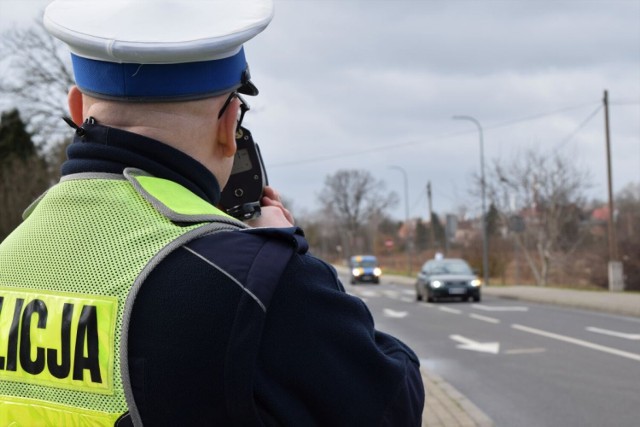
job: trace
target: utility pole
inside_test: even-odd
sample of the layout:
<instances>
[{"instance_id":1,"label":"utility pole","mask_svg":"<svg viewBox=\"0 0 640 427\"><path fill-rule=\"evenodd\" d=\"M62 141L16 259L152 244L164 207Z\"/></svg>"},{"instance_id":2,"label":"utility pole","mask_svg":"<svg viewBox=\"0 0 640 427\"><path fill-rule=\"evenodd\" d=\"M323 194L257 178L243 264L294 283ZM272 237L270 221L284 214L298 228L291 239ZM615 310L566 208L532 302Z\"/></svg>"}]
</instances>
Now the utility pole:
<instances>
[{"instance_id":1,"label":"utility pole","mask_svg":"<svg viewBox=\"0 0 640 427\"><path fill-rule=\"evenodd\" d=\"M430 233L431 243L435 251L436 247L436 243L434 226L433 221L432 198L431 184L428 180L427 187L428 207L429 213Z\"/></svg>"},{"instance_id":2,"label":"utility pole","mask_svg":"<svg viewBox=\"0 0 640 427\"><path fill-rule=\"evenodd\" d=\"M407 258L407 263L408 275L411 276L412 272L412 263L413 243L412 239L411 226L409 222L409 210L408 187L408 179L406 171L402 167L393 165L388 168L399 170L402 174L404 179L404 188L405 210L405 217L406 239L405 239Z\"/></svg>"},{"instance_id":3,"label":"utility pole","mask_svg":"<svg viewBox=\"0 0 640 427\"><path fill-rule=\"evenodd\" d=\"M614 198L612 186L612 176L611 159L610 136L608 91L605 89L603 101L604 105L605 127L606 150L607 164L608 190L608 205L609 209L608 224L608 234L609 256L608 270L609 288L610 291L624 291L623 267L622 263L618 260L616 228L614 220Z\"/></svg>"}]
</instances>

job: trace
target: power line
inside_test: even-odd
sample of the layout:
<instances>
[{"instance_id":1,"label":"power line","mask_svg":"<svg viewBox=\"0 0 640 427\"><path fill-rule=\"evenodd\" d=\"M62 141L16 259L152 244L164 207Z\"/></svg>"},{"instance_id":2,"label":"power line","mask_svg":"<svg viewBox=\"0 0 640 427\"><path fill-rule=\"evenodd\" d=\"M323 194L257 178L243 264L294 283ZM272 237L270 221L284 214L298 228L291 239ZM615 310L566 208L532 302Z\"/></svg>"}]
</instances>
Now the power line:
<instances>
[{"instance_id":1,"label":"power line","mask_svg":"<svg viewBox=\"0 0 640 427\"><path fill-rule=\"evenodd\" d=\"M523 117L518 119L515 119L497 124L494 125L484 126L484 129L492 129L511 126L511 125L523 122L530 121L549 116L569 111L578 109L595 104L594 102L591 102L578 105L563 108L549 112L545 113L541 113Z\"/></svg>"},{"instance_id":2,"label":"power line","mask_svg":"<svg viewBox=\"0 0 640 427\"><path fill-rule=\"evenodd\" d=\"M432 143L472 133L472 131L456 131L458 132L445 134L439 137L428 139L423 139L394 144L390 144L368 148L368 149L346 152L338 154L322 156L285 162L270 164L270 168L284 167L289 166L306 164L338 159L347 157L360 156L364 153L372 153L397 148L410 146L430 142ZM534 120L585 107L594 103L590 102L563 108L544 113L540 113L484 127L486 129L494 129Z\"/></svg>"},{"instance_id":3,"label":"power line","mask_svg":"<svg viewBox=\"0 0 640 427\"><path fill-rule=\"evenodd\" d=\"M413 202L412 206L410 208L410 212L411 212L415 211L418 206L426 197L425 191L424 190L420 190L418 195Z\"/></svg>"},{"instance_id":4,"label":"power line","mask_svg":"<svg viewBox=\"0 0 640 427\"><path fill-rule=\"evenodd\" d=\"M600 104L589 116L580 123L574 131L562 140L554 150L556 152L560 150L567 143L590 121L594 118L599 111L603 108Z\"/></svg>"},{"instance_id":5,"label":"power line","mask_svg":"<svg viewBox=\"0 0 640 427\"><path fill-rule=\"evenodd\" d=\"M609 105L640 105L640 101L624 100L623 101L611 102L610 101Z\"/></svg>"}]
</instances>

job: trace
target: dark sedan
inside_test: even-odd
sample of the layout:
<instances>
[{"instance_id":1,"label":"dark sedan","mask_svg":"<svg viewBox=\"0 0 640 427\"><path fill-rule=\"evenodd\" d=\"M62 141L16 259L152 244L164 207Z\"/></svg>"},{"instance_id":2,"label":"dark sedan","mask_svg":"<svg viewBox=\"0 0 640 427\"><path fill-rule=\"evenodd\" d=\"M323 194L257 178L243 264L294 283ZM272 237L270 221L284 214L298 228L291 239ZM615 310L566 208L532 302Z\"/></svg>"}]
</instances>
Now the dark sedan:
<instances>
[{"instance_id":1,"label":"dark sedan","mask_svg":"<svg viewBox=\"0 0 640 427\"><path fill-rule=\"evenodd\" d=\"M425 299L429 302L433 302L440 298L461 298L464 302L471 298L477 302L481 300L481 287L482 283L465 260L460 259L444 258L442 259L434 259L426 262L418 275L416 283L416 297L419 302Z\"/></svg>"}]
</instances>

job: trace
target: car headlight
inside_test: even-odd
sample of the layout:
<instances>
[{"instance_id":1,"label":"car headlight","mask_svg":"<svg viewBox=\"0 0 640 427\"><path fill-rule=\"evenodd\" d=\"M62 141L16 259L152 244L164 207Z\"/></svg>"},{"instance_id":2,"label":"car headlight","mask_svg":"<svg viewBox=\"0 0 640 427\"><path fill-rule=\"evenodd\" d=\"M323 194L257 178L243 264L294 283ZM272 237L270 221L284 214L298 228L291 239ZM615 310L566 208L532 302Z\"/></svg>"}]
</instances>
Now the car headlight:
<instances>
[{"instance_id":1,"label":"car headlight","mask_svg":"<svg viewBox=\"0 0 640 427\"><path fill-rule=\"evenodd\" d=\"M478 287L481 286L482 282L480 279L475 279L470 281L470 285L474 287Z\"/></svg>"},{"instance_id":2,"label":"car headlight","mask_svg":"<svg viewBox=\"0 0 640 427\"><path fill-rule=\"evenodd\" d=\"M361 269L357 268L355 268L352 270L352 274L353 276L357 276L361 275L362 272Z\"/></svg>"},{"instance_id":3,"label":"car headlight","mask_svg":"<svg viewBox=\"0 0 640 427\"><path fill-rule=\"evenodd\" d=\"M376 267L375 269L374 267L373 274L376 276L380 276L382 273L381 269Z\"/></svg>"},{"instance_id":4,"label":"car headlight","mask_svg":"<svg viewBox=\"0 0 640 427\"><path fill-rule=\"evenodd\" d=\"M438 280L435 280L430 283L431 287L436 288L438 288L442 286L442 282Z\"/></svg>"}]
</instances>

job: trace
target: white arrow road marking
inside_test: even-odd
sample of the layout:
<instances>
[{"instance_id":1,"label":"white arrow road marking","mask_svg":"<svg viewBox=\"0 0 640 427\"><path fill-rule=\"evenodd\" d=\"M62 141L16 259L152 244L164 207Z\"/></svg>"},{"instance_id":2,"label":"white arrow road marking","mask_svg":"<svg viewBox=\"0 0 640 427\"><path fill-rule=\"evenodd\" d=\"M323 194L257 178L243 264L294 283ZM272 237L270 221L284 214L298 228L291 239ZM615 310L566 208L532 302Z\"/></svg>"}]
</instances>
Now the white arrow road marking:
<instances>
[{"instance_id":1,"label":"white arrow road marking","mask_svg":"<svg viewBox=\"0 0 640 427\"><path fill-rule=\"evenodd\" d=\"M498 342L481 343L464 337L459 335L450 335L451 339L460 343L457 348L474 351L483 352L494 354L498 354L500 345Z\"/></svg>"},{"instance_id":2,"label":"white arrow road marking","mask_svg":"<svg viewBox=\"0 0 640 427\"><path fill-rule=\"evenodd\" d=\"M514 311L525 312L529 310L529 307L519 306L491 306L480 304L472 304L472 307L480 310L498 312L503 312Z\"/></svg>"},{"instance_id":3,"label":"white arrow road marking","mask_svg":"<svg viewBox=\"0 0 640 427\"><path fill-rule=\"evenodd\" d=\"M587 327L586 330L591 332L603 334L616 337L632 340L640 340L640 334L634 334L618 332L610 330L593 327Z\"/></svg>"},{"instance_id":4,"label":"white arrow road marking","mask_svg":"<svg viewBox=\"0 0 640 427\"><path fill-rule=\"evenodd\" d=\"M501 320L490 317L476 314L473 313L469 314L469 317L491 323L496 324L501 322L499 321Z\"/></svg>"},{"instance_id":5,"label":"white arrow road marking","mask_svg":"<svg viewBox=\"0 0 640 427\"><path fill-rule=\"evenodd\" d=\"M512 324L511 327L515 329L527 332L570 343L588 348L623 357L638 361L640 361L640 354L632 353L601 345L578 339L566 336L545 331L516 324Z\"/></svg>"},{"instance_id":6,"label":"white arrow road marking","mask_svg":"<svg viewBox=\"0 0 640 427\"><path fill-rule=\"evenodd\" d=\"M409 312L405 311L396 311L386 308L383 309L383 314L385 317L396 318L403 318L407 316Z\"/></svg>"},{"instance_id":7,"label":"white arrow road marking","mask_svg":"<svg viewBox=\"0 0 640 427\"><path fill-rule=\"evenodd\" d=\"M461 312L461 310L449 308L447 307L439 307L440 312L441 311L450 313L455 314L460 314Z\"/></svg>"}]
</instances>

